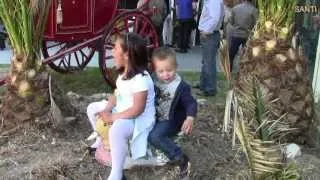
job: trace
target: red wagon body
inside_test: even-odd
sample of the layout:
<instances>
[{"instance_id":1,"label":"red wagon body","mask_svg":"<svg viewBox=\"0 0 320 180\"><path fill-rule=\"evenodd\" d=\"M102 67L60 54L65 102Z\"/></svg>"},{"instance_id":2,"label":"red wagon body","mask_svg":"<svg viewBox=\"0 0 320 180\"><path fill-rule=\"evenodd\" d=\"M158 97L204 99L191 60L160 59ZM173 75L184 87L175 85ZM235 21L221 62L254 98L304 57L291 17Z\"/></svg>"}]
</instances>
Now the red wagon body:
<instances>
[{"instance_id":1,"label":"red wagon body","mask_svg":"<svg viewBox=\"0 0 320 180\"><path fill-rule=\"evenodd\" d=\"M113 76L112 67L107 60L112 59L111 50L113 46L114 35L130 32L134 32L142 36L147 40L149 48L154 48L158 46L158 36L155 28L150 19L150 12L155 11L154 6L151 10L147 8L149 6L142 6L142 9L118 9L118 7L128 3L124 1L130 1L131 5L135 5L137 0L111 0L53 0L48 19L45 32L45 36L42 51L45 63L58 72L67 73L78 71L83 69L89 62L97 50L99 53L99 67L106 82L113 87L115 87Z\"/></svg>"},{"instance_id":2,"label":"red wagon body","mask_svg":"<svg viewBox=\"0 0 320 180\"><path fill-rule=\"evenodd\" d=\"M84 69L97 51L99 52L99 67L104 78L109 85L115 88L112 68L114 67L107 61L113 58L111 52L113 45L114 36L120 34L131 32L135 32L143 37L147 40L149 48L154 48L158 46L158 36L155 28L150 19L150 12L154 12L155 8L149 9L146 7L149 0L139 9L123 9L123 5L128 5L135 7L137 0L111 0L53 0L48 17L42 49L42 53L44 58L44 64L48 64L52 68L57 71L63 73L71 73ZM0 86L4 84L6 80L0 80ZM118 8L120 5L121 9Z\"/></svg>"},{"instance_id":3,"label":"red wagon body","mask_svg":"<svg viewBox=\"0 0 320 180\"><path fill-rule=\"evenodd\" d=\"M57 0L53 0L53 2L49 12L47 24L45 34L45 39L47 40L62 41L60 42L88 39L92 38L103 32L104 28L114 17L117 12L118 0L63 0L61 1ZM59 4L59 2L62 9L62 23L60 24L57 23L57 11Z\"/></svg>"}]
</instances>

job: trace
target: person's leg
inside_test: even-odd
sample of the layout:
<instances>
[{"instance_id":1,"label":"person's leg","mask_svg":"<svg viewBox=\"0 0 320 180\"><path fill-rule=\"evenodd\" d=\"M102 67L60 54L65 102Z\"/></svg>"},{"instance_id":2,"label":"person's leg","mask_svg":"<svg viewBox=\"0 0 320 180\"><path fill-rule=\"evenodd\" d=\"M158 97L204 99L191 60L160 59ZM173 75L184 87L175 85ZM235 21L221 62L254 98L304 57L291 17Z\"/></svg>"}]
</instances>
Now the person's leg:
<instances>
[{"instance_id":1,"label":"person's leg","mask_svg":"<svg viewBox=\"0 0 320 180\"><path fill-rule=\"evenodd\" d=\"M233 37L232 35L230 43L229 52L230 67L230 71L232 72L233 64L234 59L238 51L239 47L241 44L242 43L241 38Z\"/></svg>"},{"instance_id":2,"label":"person's leg","mask_svg":"<svg viewBox=\"0 0 320 180\"><path fill-rule=\"evenodd\" d=\"M96 113L100 112L104 110L108 102L109 101L103 100L102 101L90 103L87 108L87 113L88 119L90 123L93 130L94 132L96 129L96 116L95 118ZM95 142L89 147L93 148L97 148L101 143L102 142L100 137L97 137Z\"/></svg>"},{"instance_id":3,"label":"person's leg","mask_svg":"<svg viewBox=\"0 0 320 180\"><path fill-rule=\"evenodd\" d=\"M186 33L185 37L186 41L185 45L186 43L186 47L188 50L191 46L190 44L191 40L190 42L191 38L191 33L193 29L193 19L190 19L186 21L185 30L186 28Z\"/></svg>"},{"instance_id":4,"label":"person's leg","mask_svg":"<svg viewBox=\"0 0 320 180\"><path fill-rule=\"evenodd\" d=\"M5 37L4 33L0 32L0 48L1 50L5 49Z\"/></svg>"},{"instance_id":5,"label":"person's leg","mask_svg":"<svg viewBox=\"0 0 320 180\"><path fill-rule=\"evenodd\" d=\"M163 122L158 122L150 133L148 139L149 143L156 148L159 149L165 153L166 155L170 160L169 164L175 165L179 165L180 171L180 175L181 177L185 177L188 173L189 160L188 156L184 154L179 146L175 144L172 138L174 136L178 133L178 130L170 129L168 121L161 121Z\"/></svg>"},{"instance_id":6,"label":"person's leg","mask_svg":"<svg viewBox=\"0 0 320 180\"><path fill-rule=\"evenodd\" d=\"M125 159L128 153L128 146L129 138L132 136L134 128L134 124L133 120L116 120L113 124L109 131L109 139L111 150L112 163L112 167L111 172L108 178L108 180L121 180L121 179L123 175L123 169L125 161Z\"/></svg>"},{"instance_id":7,"label":"person's leg","mask_svg":"<svg viewBox=\"0 0 320 180\"><path fill-rule=\"evenodd\" d=\"M174 143L173 139L171 139L173 136L177 134L177 131L169 128L169 122L167 121L160 121L162 122L157 122L153 129L150 133L148 138L148 142L153 146L158 149L159 149L165 153L167 157L171 160L178 160L181 158L182 154L181 148Z\"/></svg>"},{"instance_id":8,"label":"person's leg","mask_svg":"<svg viewBox=\"0 0 320 180\"><path fill-rule=\"evenodd\" d=\"M181 47L182 51L187 51L188 43L189 42L188 35L188 22L185 20L181 21L182 23L182 30L180 35L182 36L182 40L181 45L182 45Z\"/></svg>"},{"instance_id":9,"label":"person's leg","mask_svg":"<svg viewBox=\"0 0 320 180\"><path fill-rule=\"evenodd\" d=\"M5 39L0 38L0 49L3 50L5 49Z\"/></svg>"},{"instance_id":10,"label":"person's leg","mask_svg":"<svg viewBox=\"0 0 320 180\"><path fill-rule=\"evenodd\" d=\"M217 52L219 48L220 40L220 36L219 32L214 32L213 34L207 35L204 39L203 36L201 40L202 46L202 66L200 80L200 90L204 92L205 94L209 95L213 95L216 93L217 89L216 75L217 71L216 66L216 60Z\"/></svg>"},{"instance_id":11,"label":"person's leg","mask_svg":"<svg viewBox=\"0 0 320 180\"><path fill-rule=\"evenodd\" d=\"M182 51L183 41L183 24L181 20L178 20L179 24L178 29L179 34L178 32L177 37L177 45L180 51L181 49Z\"/></svg>"},{"instance_id":12,"label":"person's leg","mask_svg":"<svg viewBox=\"0 0 320 180\"><path fill-rule=\"evenodd\" d=\"M163 30L163 23L162 23L158 26L156 26L158 37L159 41L159 45L162 46L163 46L163 40L162 36Z\"/></svg>"}]
</instances>

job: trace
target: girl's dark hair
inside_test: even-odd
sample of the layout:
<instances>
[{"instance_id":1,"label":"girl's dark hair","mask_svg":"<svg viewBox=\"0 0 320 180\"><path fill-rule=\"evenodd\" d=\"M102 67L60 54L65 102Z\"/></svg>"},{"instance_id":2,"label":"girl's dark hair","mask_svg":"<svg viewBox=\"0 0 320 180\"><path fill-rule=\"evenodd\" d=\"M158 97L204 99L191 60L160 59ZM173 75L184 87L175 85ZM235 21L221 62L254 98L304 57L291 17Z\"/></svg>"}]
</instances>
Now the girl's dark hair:
<instances>
[{"instance_id":1,"label":"girl's dark hair","mask_svg":"<svg viewBox=\"0 0 320 180\"><path fill-rule=\"evenodd\" d=\"M123 43L121 45L121 49L122 47L123 51L128 53L128 65L126 74L124 74L123 78L124 80L128 80L132 78L136 75L140 73L144 76L144 71L147 70L148 62L147 42L142 37L135 33L131 32L130 32L123 35L118 36L118 39L121 39ZM118 72L123 73L124 72L124 68L122 68L118 70L120 71Z\"/></svg>"}]
</instances>

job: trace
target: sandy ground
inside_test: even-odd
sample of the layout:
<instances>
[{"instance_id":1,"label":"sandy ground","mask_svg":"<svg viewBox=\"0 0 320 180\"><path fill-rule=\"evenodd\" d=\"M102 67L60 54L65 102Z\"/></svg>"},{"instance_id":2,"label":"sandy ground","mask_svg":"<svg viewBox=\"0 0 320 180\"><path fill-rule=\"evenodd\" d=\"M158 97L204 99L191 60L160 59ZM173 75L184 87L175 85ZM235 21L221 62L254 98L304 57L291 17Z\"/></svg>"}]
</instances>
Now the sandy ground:
<instances>
[{"instance_id":1,"label":"sandy ground","mask_svg":"<svg viewBox=\"0 0 320 180\"><path fill-rule=\"evenodd\" d=\"M28 127L13 134L8 134L0 136L0 179L38 179L45 180L50 179L67 180L72 179L87 180L106 179L110 171L110 167L105 167L97 163L93 154L89 154L86 148L87 146L84 140L90 133L90 126L86 119L84 111L86 106L89 101L86 97L77 97L77 99L71 99L72 104L76 104L79 113L76 115L77 119L63 124L54 128L49 124L45 124L35 121L32 127ZM181 139L180 143L185 153L189 155L191 164L189 179L196 180L227 179L237 179L241 176L247 179L245 170L247 170L246 161L242 154L236 149L232 149L230 135L224 135L221 133L224 105L207 101L200 104L198 118L195 124L194 130L191 136L186 136ZM177 168L170 166L152 167L136 167L125 172L129 180L175 180L180 178L177 175ZM304 155L297 160L303 170L304 176L319 179L320 166L319 149L307 149L302 152Z\"/></svg>"}]
</instances>

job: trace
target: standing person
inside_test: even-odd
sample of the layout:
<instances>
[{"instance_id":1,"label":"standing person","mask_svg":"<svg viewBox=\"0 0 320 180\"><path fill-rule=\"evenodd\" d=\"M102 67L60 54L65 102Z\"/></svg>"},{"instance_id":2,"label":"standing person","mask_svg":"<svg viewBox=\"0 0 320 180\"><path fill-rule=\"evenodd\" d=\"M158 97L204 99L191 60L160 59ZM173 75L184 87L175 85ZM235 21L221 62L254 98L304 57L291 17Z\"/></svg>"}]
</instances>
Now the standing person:
<instances>
[{"instance_id":1,"label":"standing person","mask_svg":"<svg viewBox=\"0 0 320 180\"><path fill-rule=\"evenodd\" d=\"M202 46L202 64L200 80L200 85L199 87L201 91L198 95L205 96L214 96L217 91L217 77L216 60L218 49L219 49L220 39L219 29L220 29L223 22L224 12L224 7L223 0L204 0L204 2L198 28L200 32L200 38Z\"/></svg>"},{"instance_id":2,"label":"standing person","mask_svg":"<svg viewBox=\"0 0 320 180\"><path fill-rule=\"evenodd\" d=\"M299 43L302 47L303 53L306 58L307 58L308 66L308 70L310 79L312 79L314 70L317 51L318 37L320 31L317 28L317 24L314 18L317 14L317 12L313 11L314 12L309 12L303 13L305 12L296 13L296 17L295 15L296 20L295 25L299 34ZM310 7L314 6L318 7L319 4L320 6L320 0L299 0L297 4L298 7ZM319 10L318 13L320 12Z\"/></svg>"},{"instance_id":3,"label":"standing person","mask_svg":"<svg viewBox=\"0 0 320 180\"><path fill-rule=\"evenodd\" d=\"M152 21L156 28L160 45L163 45L162 33L163 29L163 24L165 19L167 15L167 6L165 0L148 0L150 1L144 0L139 0L137 4L137 8L141 8L142 7L148 2L148 3L146 6L146 10L148 11L144 12L150 15L151 22Z\"/></svg>"},{"instance_id":4,"label":"standing person","mask_svg":"<svg viewBox=\"0 0 320 180\"><path fill-rule=\"evenodd\" d=\"M3 24L0 24L0 50L4 50L6 47L5 42L7 35L4 29L4 28Z\"/></svg>"},{"instance_id":5,"label":"standing person","mask_svg":"<svg viewBox=\"0 0 320 180\"><path fill-rule=\"evenodd\" d=\"M123 169L126 157L128 153L128 142L131 142L130 151L133 159L137 159L146 155L147 149L147 138L155 123L155 110L154 101L155 95L153 82L147 70L148 61L146 43L140 36L133 33L117 36L112 53L115 60L115 64L118 71L120 73L116 81L117 90L116 97L111 98L107 103L101 103L105 110L101 111L99 107L95 113L97 114L107 123L113 123L109 131L109 141L111 149L112 168L108 180L117 180L126 179L123 173Z\"/></svg>"},{"instance_id":6,"label":"standing person","mask_svg":"<svg viewBox=\"0 0 320 180\"><path fill-rule=\"evenodd\" d=\"M168 47L173 45L173 41L174 19L174 0L168 0L169 6L168 10L168 14L164 21L163 26L163 30L162 34L163 38L163 45Z\"/></svg>"},{"instance_id":7,"label":"standing person","mask_svg":"<svg viewBox=\"0 0 320 180\"><path fill-rule=\"evenodd\" d=\"M188 172L188 168L189 160L188 156L184 154L179 146L175 144L172 138L178 134L181 131L187 134L191 133L193 126L193 122L197 112L197 102L192 96L190 86L184 81L181 78L177 73L177 65L175 52L169 48L166 47L162 48L155 49L152 57L152 62L154 66L156 75L155 84L157 91L156 100L157 120L156 124L150 134L148 139L151 145L158 149L162 150L171 161L173 163L177 163L180 168L180 176L186 176Z\"/></svg>"},{"instance_id":8,"label":"standing person","mask_svg":"<svg viewBox=\"0 0 320 180\"><path fill-rule=\"evenodd\" d=\"M223 26L223 38L225 38L229 47L230 43L230 37L232 29L232 25L230 24L231 14L232 7L233 3L232 5L232 0L224 0L224 13L225 11Z\"/></svg>"},{"instance_id":9,"label":"standing person","mask_svg":"<svg viewBox=\"0 0 320 180\"><path fill-rule=\"evenodd\" d=\"M179 24L178 33L178 48L176 51L176 52L185 53L187 52L187 49L190 41L190 37L194 20L193 19L193 6L192 4L193 0L176 0L176 18Z\"/></svg>"},{"instance_id":10,"label":"standing person","mask_svg":"<svg viewBox=\"0 0 320 180\"><path fill-rule=\"evenodd\" d=\"M233 61L237 53L240 46L241 45L244 47L253 27L255 26L258 16L258 11L251 2L251 0L244 0L243 2L239 4L232 8L231 12L230 23L233 27L232 34L231 32L231 37L229 49L230 69L232 72L233 65Z\"/></svg>"}]
</instances>

